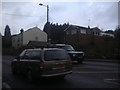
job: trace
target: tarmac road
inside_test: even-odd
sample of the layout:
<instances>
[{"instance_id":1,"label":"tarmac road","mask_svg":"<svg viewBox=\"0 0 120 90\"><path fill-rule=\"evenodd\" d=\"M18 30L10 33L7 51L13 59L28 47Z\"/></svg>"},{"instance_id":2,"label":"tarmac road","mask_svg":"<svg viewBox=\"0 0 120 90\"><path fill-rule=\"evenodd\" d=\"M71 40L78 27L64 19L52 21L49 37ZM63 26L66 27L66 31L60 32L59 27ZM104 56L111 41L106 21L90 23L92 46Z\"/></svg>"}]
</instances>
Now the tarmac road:
<instances>
[{"instance_id":1,"label":"tarmac road","mask_svg":"<svg viewBox=\"0 0 120 90\"><path fill-rule=\"evenodd\" d=\"M118 76L120 68L118 63L97 62L91 61L84 61L83 64L81 64L73 63L73 73L66 76L64 80L60 80L52 79L54 78L41 80L40 79L35 83L29 83L26 78L25 76L19 75L16 76L12 75L11 70L11 60L15 57L11 56L3 56L2 59L2 83L6 84L2 86L9 88L20 88L22 89L27 88L31 88L42 89L42 90L46 88L119 88L120 83L119 80L120 80Z\"/></svg>"}]
</instances>

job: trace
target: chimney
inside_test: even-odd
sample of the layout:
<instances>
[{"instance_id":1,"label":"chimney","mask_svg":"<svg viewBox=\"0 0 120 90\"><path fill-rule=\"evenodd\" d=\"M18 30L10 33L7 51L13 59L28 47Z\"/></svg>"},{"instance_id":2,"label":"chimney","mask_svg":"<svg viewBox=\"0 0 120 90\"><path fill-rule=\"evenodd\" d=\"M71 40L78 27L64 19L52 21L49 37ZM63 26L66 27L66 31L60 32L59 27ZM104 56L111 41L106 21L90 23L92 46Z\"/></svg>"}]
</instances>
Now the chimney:
<instances>
[{"instance_id":1,"label":"chimney","mask_svg":"<svg viewBox=\"0 0 120 90\"><path fill-rule=\"evenodd\" d=\"M23 34L24 30L22 28L20 31L20 34Z\"/></svg>"}]
</instances>

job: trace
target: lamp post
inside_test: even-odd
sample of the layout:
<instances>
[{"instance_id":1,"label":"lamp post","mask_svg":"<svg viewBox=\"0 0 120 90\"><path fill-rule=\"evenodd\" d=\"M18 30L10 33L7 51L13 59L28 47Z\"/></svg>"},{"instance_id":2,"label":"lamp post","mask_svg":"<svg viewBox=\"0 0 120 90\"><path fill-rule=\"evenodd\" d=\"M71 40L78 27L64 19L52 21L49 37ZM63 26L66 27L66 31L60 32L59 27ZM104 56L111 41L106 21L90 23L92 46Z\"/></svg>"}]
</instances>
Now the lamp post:
<instances>
[{"instance_id":1,"label":"lamp post","mask_svg":"<svg viewBox=\"0 0 120 90\"><path fill-rule=\"evenodd\" d=\"M49 33L48 31L48 42L50 43L51 42L50 33L50 28L49 15L49 6L47 5L45 5L41 3L38 5L42 6L47 7L47 17L48 29Z\"/></svg>"},{"instance_id":2,"label":"lamp post","mask_svg":"<svg viewBox=\"0 0 120 90\"><path fill-rule=\"evenodd\" d=\"M49 6L47 5L45 5L41 3L38 5L42 6L47 7L47 22L49 22Z\"/></svg>"}]
</instances>

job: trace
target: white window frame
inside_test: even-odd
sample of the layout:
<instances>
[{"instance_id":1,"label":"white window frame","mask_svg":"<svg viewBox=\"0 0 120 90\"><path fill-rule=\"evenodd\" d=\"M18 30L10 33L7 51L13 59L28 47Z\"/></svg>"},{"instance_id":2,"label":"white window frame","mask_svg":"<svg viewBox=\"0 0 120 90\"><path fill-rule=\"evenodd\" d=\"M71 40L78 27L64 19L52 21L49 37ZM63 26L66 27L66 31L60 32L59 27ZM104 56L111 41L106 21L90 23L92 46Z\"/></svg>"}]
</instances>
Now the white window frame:
<instances>
[{"instance_id":1,"label":"white window frame","mask_svg":"<svg viewBox=\"0 0 120 90\"><path fill-rule=\"evenodd\" d=\"M86 34L86 29L80 29L80 33L82 34Z\"/></svg>"}]
</instances>

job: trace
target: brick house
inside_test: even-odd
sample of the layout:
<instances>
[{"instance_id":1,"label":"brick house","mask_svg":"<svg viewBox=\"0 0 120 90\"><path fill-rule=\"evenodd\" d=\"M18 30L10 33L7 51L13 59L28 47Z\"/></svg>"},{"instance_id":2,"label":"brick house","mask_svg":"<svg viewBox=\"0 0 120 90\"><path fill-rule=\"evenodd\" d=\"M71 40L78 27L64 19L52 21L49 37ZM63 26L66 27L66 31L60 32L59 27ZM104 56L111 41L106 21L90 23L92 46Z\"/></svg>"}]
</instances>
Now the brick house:
<instances>
[{"instance_id":1,"label":"brick house","mask_svg":"<svg viewBox=\"0 0 120 90\"><path fill-rule=\"evenodd\" d=\"M93 41L94 40L97 44L98 41L102 41L102 39L101 35L102 31L97 27L91 28L89 26L87 27L78 26L74 25L71 25L66 31L65 38L65 42L71 44L75 45L73 44L78 45L87 45Z\"/></svg>"}]
</instances>

